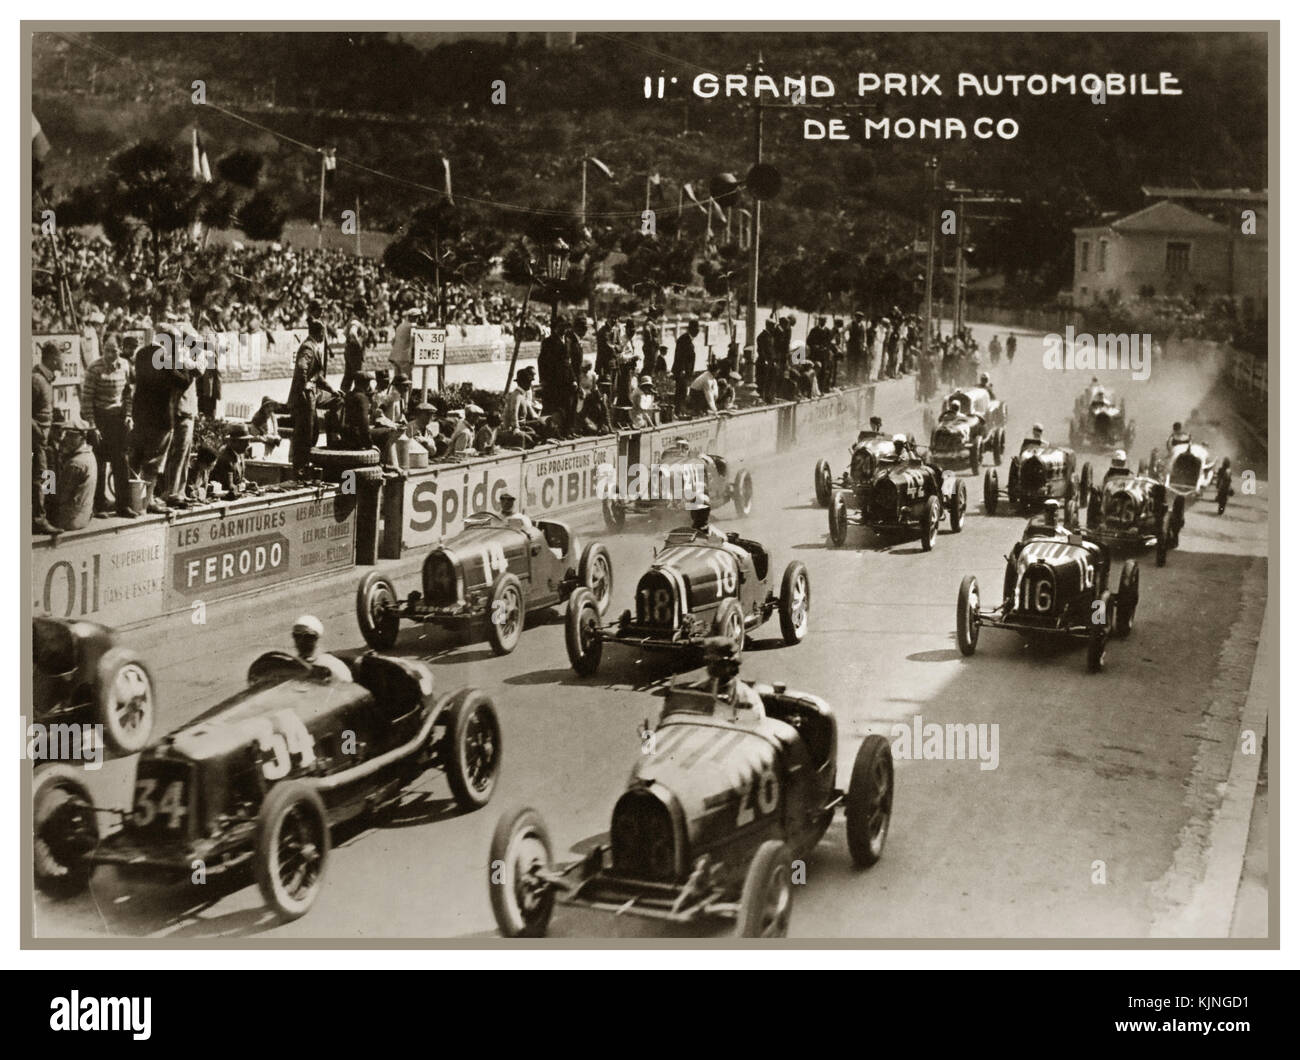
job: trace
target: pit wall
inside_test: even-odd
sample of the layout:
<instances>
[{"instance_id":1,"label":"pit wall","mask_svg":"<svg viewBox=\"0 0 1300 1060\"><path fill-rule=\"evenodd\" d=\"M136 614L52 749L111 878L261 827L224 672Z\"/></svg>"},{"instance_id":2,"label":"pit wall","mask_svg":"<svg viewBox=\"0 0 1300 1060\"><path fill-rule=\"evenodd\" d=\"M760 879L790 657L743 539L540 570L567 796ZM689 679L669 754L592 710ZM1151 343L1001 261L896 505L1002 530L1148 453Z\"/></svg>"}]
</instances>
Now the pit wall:
<instances>
[{"instance_id":1,"label":"pit wall","mask_svg":"<svg viewBox=\"0 0 1300 1060\"><path fill-rule=\"evenodd\" d=\"M720 454L735 468L811 441L841 442L854 435L874 412L875 385L850 388L816 399L716 415L652 428L559 443L426 469L389 472L380 490L293 486L279 483L282 465L250 466L250 476L266 483L266 492L245 498L63 534L33 543L32 586L35 612L125 626L186 612L197 625L208 602L261 592L291 583L425 550L462 530L467 514L499 508L501 494L509 491L532 518L578 519L598 513L597 476L602 464L655 463L664 447L680 437L704 451ZM760 475L755 489L761 499L763 484Z\"/></svg>"}]
</instances>

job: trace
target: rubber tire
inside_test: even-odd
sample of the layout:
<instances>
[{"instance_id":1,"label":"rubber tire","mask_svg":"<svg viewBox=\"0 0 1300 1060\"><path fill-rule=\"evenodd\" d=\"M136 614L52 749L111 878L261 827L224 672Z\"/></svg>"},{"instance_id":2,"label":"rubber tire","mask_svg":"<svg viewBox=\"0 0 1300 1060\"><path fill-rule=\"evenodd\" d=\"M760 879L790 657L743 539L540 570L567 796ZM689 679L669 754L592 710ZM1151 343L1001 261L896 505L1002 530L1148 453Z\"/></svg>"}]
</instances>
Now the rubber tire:
<instances>
[{"instance_id":1,"label":"rubber tire","mask_svg":"<svg viewBox=\"0 0 1300 1060\"><path fill-rule=\"evenodd\" d=\"M846 832L850 855L856 868L868 868L878 862L883 854L891 819L894 790L893 758L889 743L883 735L870 734L863 740L856 755L845 800ZM873 835L871 828L872 818L882 810L884 815ZM882 768L886 774L885 791L881 794L877 774Z\"/></svg>"},{"instance_id":2,"label":"rubber tire","mask_svg":"<svg viewBox=\"0 0 1300 1060\"><path fill-rule=\"evenodd\" d=\"M932 550L937 539L938 527L942 520L942 512L938 497L932 495L926 498L920 523L922 551L928 552Z\"/></svg>"},{"instance_id":3,"label":"rubber tire","mask_svg":"<svg viewBox=\"0 0 1300 1060\"><path fill-rule=\"evenodd\" d=\"M1166 519L1163 515L1160 519L1160 526L1157 535L1155 548L1156 566L1161 569L1167 565L1168 543L1168 524Z\"/></svg>"},{"instance_id":4,"label":"rubber tire","mask_svg":"<svg viewBox=\"0 0 1300 1060\"><path fill-rule=\"evenodd\" d=\"M549 833L539 813L531 808L521 807L501 815L494 831L489 848L488 877L489 895L494 917L502 936L508 938L545 938L555 903L555 890L548 888L543 894L533 915L529 917L511 901L505 892L505 884L493 882L496 863L504 865L512 842L519 833L529 833L538 841L545 853L547 868L553 862L552 845Z\"/></svg>"},{"instance_id":5,"label":"rubber tire","mask_svg":"<svg viewBox=\"0 0 1300 1060\"><path fill-rule=\"evenodd\" d=\"M832 492L832 474L828 463L824 458L817 462L814 473L815 498L819 506L825 508L829 506Z\"/></svg>"},{"instance_id":6,"label":"rubber tire","mask_svg":"<svg viewBox=\"0 0 1300 1060\"><path fill-rule=\"evenodd\" d=\"M1009 466L1008 475L1007 494L1009 502L1014 505L1018 499L1018 485L1020 466L1019 456L1013 457Z\"/></svg>"},{"instance_id":7,"label":"rubber tire","mask_svg":"<svg viewBox=\"0 0 1300 1060\"><path fill-rule=\"evenodd\" d=\"M956 632L958 645L962 655L970 657L975 653L978 643L980 628L977 616L979 605L979 589L976 575L966 575L961 582L957 599L956 616Z\"/></svg>"},{"instance_id":8,"label":"rubber tire","mask_svg":"<svg viewBox=\"0 0 1300 1060\"><path fill-rule=\"evenodd\" d=\"M739 638L731 637L735 650L735 655L738 659L743 651L745 640L745 626L743 610L737 599L733 597L728 597L722 601L715 614L711 630L711 636L727 636L725 631L729 625L739 625Z\"/></svg>"},{"instance_id":9,"label":"rubber tire","mask_svg":"<svg viewBox=\"0 0 1300 1060\"><path fill-rule=\"evenodd\" d=\"M780 626L786 645L792 645L801 642L807 634L811 595L809 575L804 564L798 561L791 561L786 568L782 579L778 609ZM794 586L802 578L803 594L803 607L802 622L797 622L793 613L794 604L793 600Z\"/></svg>"},{"instance_id":10,"label":"rubber tire","mask_svg":"<svg viewBox=\"0 0 1300 1060\"><path fill-rule=\"evenodd\" d=\"M1090 462L1085 462L1080 472L1079 483L1080 481L1080 495L1085 498L1090 498L1092 494L1092 490L1094 482L1093 468Z\"/></svg>"},{"instance_id":11,"label":"rubber tire","mask_svg":"<svg viewBox=\"0 0 1300 1060\"><path fill-rule=\"evenodd\" d=\"M733 483L733 501L736 513L740 517L748 516L753 511L753 489L752 476L748 470L742 469L737 474Z\"/></svg>"},{"instance_id":12,"label":"rubber tire","mask_svg":"<svg viewBox=\"0 0 1300 1060\"><path fill-rule=\"evenodd\" d=\"M998 477L996 469L990 469L985 472L984 482L983 503L986 514L991 516L996 514L998 507Z\"/></svg>"},{"instance_id":13,"label":"rubber tire","mask_svg":"<svg viewBox=\"0 0 1300 1060\"><path fill-rule=\"evenodd\" d=\"M1094 488L1089 496L1087 510L1087 523L1089 529L1096 529L1101 526L1102 516L1102 502L1100 490Z\"/></svg>"},{"instance_id":14,"label":"rubber tire","mask_svg":"<svg viewBox=\"0 0 1300 1060\"><path fill-rule=\"evenodd\" d=\"M603 617L607 612L611 604L614 585L614 578L612 560L605 546L598 542L592 542L585 547L580 558L578 570L578 578L591 593L596 602L599 614ZM592 584L593 571L603 562L605 572L605 592L603 598L597 594Z\"/></svg>"},{"instance_id":15,"label":"rubber tire","mask_svg":"<svg viewBox=\"0 0 1300 1060\"><path fill-rule=\"evenodd\" d=\"M842 493L834 492L828 510L828 520L830 540L833 547L842 547L847 539L847 506Z\"/></svg>"},{"instance_id":16,"label":"rubber tire","mask_svg":"<svg viewBox=\"0 0 1300 1060\"><path fill-rule=\"evenodd\" d=\"M621 502L609 498L602 500L602 515L606 528L612 532L619 533L624 529L626 522L626 509Z\"/></svg>"},{"instance_id":17,"label":"rubber tire","mask_svg":"<svg viewBox=\"0 0 1300 1060\"><path fill-rule=\"evenodd\" d=\"M965 483L958 480L949 510L949 520L951 533L960 533L963 527L965 514L967 506L967 495Z\"/></svg>"},{"instance_id":18,"label":"rubber tire","mask_svg":"<svg viewBox=\"0 0 1300 1060\"><path fill-rule=\"evenodd\" d=\"M1104 590L1098 599L1105 602L1107 619L1105 623L1091 625L1088 642L1087 663L1088 672L1095 673L1102 672L1105 667L1105 656L1110 633L1111 610L1111 595L1108 590Z\"/></svg>"},{"instance_id":19,"label":"rubber tire","mask_svg":"<svg viewBox=\"0 0 1300 1060\"><path fill-rule=\"evenodd\" d=\"M524 593L519 578L508 570L500 574L494 582L487 601L487 639L494 653L498 655L505 655L513 652L522 633L527 613ZM517 614L513 634L502 633L505 624L494 621L498 603L512 588L518 602Z\"/></svg>"},{"instance_id":20,"label":"rubber tire","mask_svg":"<svg viewBox=\"0 0 1300 1060\"><path fill-rule=\"evenodd\" d=\"M788 935L789 920L793 899L793 888L790 878L793 854L784 842L770 838L760 845L749 865L741 892L735 932L735 938L784 938ZM765 930L764 922L766 911L774 886L785 890L785 900L770 930Z\"/></svg>"},{"instance_id":21,"label":"rubber tire","mask_svg":"<svg viewBox=\"0 0 1300 1060\"><path fill-rule=\"evenodd\" d=\"M308 462L320 468L322 480L329 482L339 482L343 471L381 465L380 455L377 449L347 450L312 448Z\"/></svg>"},{"instance_id":22,"label":"rubber tire","mask_svg":"<svg viewBox=\"0 0 1300 1060\"><path fill-rule=\"evenodd\" d=\"M319 894L328 864L331 842L329 823L323 800L315 788L296 780L285 780L273 786L261 806L257 820L253 872L264 901L280 920L286 922L298 919L310 910ZM271 849L283 819L294 806L301 806L315 818L320 834L320 862L314 884L305 900L292 904L277 889L278 885L271 873Z\"/></svg>"},{"instance_id":23,"label":"rubber tire","mask_svg":"<svg viewBox=\"0 0 1300 1060\"><path fill-rule=\"evenodd\" d=\"M1136 559L1128 559L1123 566L1119 581L1114 632L1117 637L1126 637L1131 633L1140 594L1140 572Z\"/></svg>"},{"instance_id":24,"label":"rubber tire","mask_svg":"<svg viewBox=\"0 0 1300 1060\"><path fill-rule=\"evenodd\" d=\"M396 590L391 580L379 571L369 571L358 585L356 597L356 610L358 625L365 641L372 648L378 651L391 650L397 642L400 631L400 619L395 615L384 616L376 625L371 607L371 594L378 592L386 592L394 605L398 602Z\"/></svg>"},{"instance_id":25,"label":"rubber tire","mask_svg":"<svg viewBox=\"0 0 1300 1060\"><path fill-rule=\"evenodd\" d=\"M1069 530L1073 531L1079 529L1079 507L1076 499L1072 498L1065 503L1064 510L1063 524Z\"/></svg>"},{"instance_id":26,"label":"rubber tire","mask_svg":"<svg viewBox=\"0 0 1300 1060\"><path fill-rule=\"evenodd\" d=\"M980 439L976 438L971 440L970 451L970 471L973 476L978 476L981 468L982 456L982 444Z\"/></svg>"},{"instance_id":27,"label":"rubber tire","mask_svg":"<svg viewBox=\"0 0 1300 1060\"><path fill-rule=\"evenodd\" d=\"M141 751L148 745L157 712L155 687L149 670L135 653L123 647L113 647L103 655L96 667L95 702L95 722L102 726L105 743L115 754L128 755ZM137 670L143 678L145 687L145 703L142 709L142 720L132 729L124 729L120 722L115 704L111 697L118 676L122 670L129 667Z\"/></svg>"},{"instance_id":28,"label":"rubber tire","mask_svg":"<svg viewBox=\"0 0 1300 1060\"><path fill-rule=\"evenodd\" d=\"M449 787L459 807L467 811L481 808L490 801L500 774L502 747L501 725L493 700L488 694L478 689L467 688L455 693L449 706L441 759ZM493 728L493 748L490 777L484 786L476 789L469 776L465 742L470 724L476 715Z\"/></svg>"},{"instance_id":29,"label":"rubber tire","mask_svg":"<svg viewBox=\"0 0 1300 1060\"><path fill-rule=\"evenodd\" d=\"M74 835L84 833L87 842L91 848L99 842L99 829L90 791L79 779L57 765L37 771L33 781L33 835L38 837L43 826L54 813L65 807L69 818L65 823ZM57 900L68 900L87 890L95 866L87 861L73 860L64 861L51 855L52 862L65 871L59 875L39 874L33 863L34 886L42 893Z\"/></svg>"},{"instance_id":30,"label":"rubber tire","mask_svg":"<svg viewBox=\"0 0 1300 1060\"><path fill-rule=\"evenodd\" d=\"M599 666L603 649L603 640L597 639L585 653L582 648L581 630L584 623L593 622L599 627L601 614L590 590L580 587L571 594L567 603L565 618L565 640L568 657L573 670L581 676L590 676L595 674Z\"/></svg>"}]
</instances>

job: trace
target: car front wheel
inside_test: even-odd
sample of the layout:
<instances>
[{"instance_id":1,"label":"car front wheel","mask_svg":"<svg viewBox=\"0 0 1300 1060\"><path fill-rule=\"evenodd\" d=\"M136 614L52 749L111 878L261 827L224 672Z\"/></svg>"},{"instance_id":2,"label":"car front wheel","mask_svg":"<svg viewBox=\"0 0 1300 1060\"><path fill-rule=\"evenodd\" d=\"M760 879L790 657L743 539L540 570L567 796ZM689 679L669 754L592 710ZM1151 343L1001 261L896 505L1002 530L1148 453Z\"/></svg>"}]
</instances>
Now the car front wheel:
<instances>
[{"instance_id":1,"label":"car front wheel","mask_svg":"<svg viewBox=\"0 0 1300 1060\"><path fill-rule=\"evenodd\" d=\"M979 637L979 587L975 575L967 575L961 583L957 600L956 631L959 648L963 655L971 657L975 652Z\"/></svg>"},{"instance_id":2,"label":"car front wheel","mask_svg":"<svg viewBox=\"0 0 1300 1060\"><path fill-rule=\"evenodd\" d=\"M397 595L392 580L373 570L365 576L357 587L356 610L359 629L368 645L374 649L381 651L389 650L396 644L400 628L400 618L388 610L397 604Z\"/></svg>"},{"instance_id":3,"label":"car front wheel","mask_svg":"<svg viewBox=\"0 0 1300 1060\"><path fill-rule=\"evenodd\" d=\"M603 648L603 641L599 633L600 621L599 609L591 592L585 588L579 588L570 596L566 606L565 625L566 650L572 667L580 676L590 676L598 670Z\"/></svg>"},{"instance_id":4,"label":"car front wheel","mask_svg":"<svg viewBox=\"0 0 1300 1060\"><path fill-rule=\"evenodd\" d=\"M761 845L751 862L743 885L736 926L736 936L744 938L784 938L788 933L793 896L791 875L793 856L789 847L779 840L769 839Z\"/></svg>"},{"instance_id":5,"label":"car front wheel","mask_svg":"<svg viewBox=\"0 0 1300 1060\"><path fill-rule=\"evenodd\" d=\"M56 766L37 773L33 798L33 823L34 833L33 860L34 882L37 889L55 899L68 899L86 891L94 866L84 859L98 843L99 835L93 802L88 788L78 778Z\"/></svg>"},{"instance_id":6,"label":"car front wheel","mask_svg":"<svg viewBox=\"0 0 1300 1060\"><path fill-rule=\"evenodd\" d=\"M318 791L302 782L287 780L273 787L263 803L258 817L254 863L254 874L264 900L282 921L294 920L308 912L319 894L330 850L330 834L325 807Z\"/></svg>"},{"instance_id":7,"label":"car front wheel","mask_svg":"<svg viewBox=\"0 0 1300 1060\"><path fill-rule=\"evenodd\" d=\"M446 725L444 765L448 783L457 802L462 808L471 810L480 808L488 803L495 788L500 769L502 744L500 723L491 697L478 689L466 689L457 694L450 705Z\"/></svg>"},{"instance_id":8,"label":"car front wheel","mask_svg":"<svg viewBox=\"0 0 1300 1060\"><path fill-rule=\"evenodd\" d=\"M524 594L519 579L511 572L502 572L494 583L488 599L488 640L493 651L499 655L509 654L515 649L523 629L525 618Z\"/></svg>"},{"instance_id":9,"label":"car front wheel","mask_svg":"<svg viewBox=\"0 0 1300 1060\"><path fill-rule=\"evenodd\" d=\"M552 861L551 839L541 816L532 808L522 808L502 815L490 842L489 863L489 896L495 920L503 938L540 938L546 935L555 902L555 890L537 874L549 868Z\"/></svg>"},{"instance_id":10,"label":"car front wheel","mask_svg":"<svg viewBox=\"0 0 1300 1060\"><path fill-rule=\"evenodd\" d=\"M97 666L97 685L96 720L102 727L106 743L117 753L125 755L141 751L148 744L156 714L154 688L151 676L145 665L134 653L122 648L109 649Z\"/></svg>"},{"instance_id":11,"label":"car front wheel","mask_svg":"<svg viewBox=\"0 0 1300 1060\"><path fill-rule=\"evenodd\" d=\"M891 818L894 789L893 759L888 741L880 734L871 734L864 739L856 756L845 801L847 838L851 857L857 867L866 868L875 864L882 857Z\"/></svg>"},{"instance_id":12,"label":"car front wheel","mask_svg":"<svg viewBox=\"0 0 1300 1060\"><path fill-rule=\"evenodd\" d=\"M808 615L810 603L810 587L807 569L803 563L793 560L787 567L783 575L779 605L780 625L786 644L799 643L806 635L808 627Z\"/></svg>"}]
</instances>

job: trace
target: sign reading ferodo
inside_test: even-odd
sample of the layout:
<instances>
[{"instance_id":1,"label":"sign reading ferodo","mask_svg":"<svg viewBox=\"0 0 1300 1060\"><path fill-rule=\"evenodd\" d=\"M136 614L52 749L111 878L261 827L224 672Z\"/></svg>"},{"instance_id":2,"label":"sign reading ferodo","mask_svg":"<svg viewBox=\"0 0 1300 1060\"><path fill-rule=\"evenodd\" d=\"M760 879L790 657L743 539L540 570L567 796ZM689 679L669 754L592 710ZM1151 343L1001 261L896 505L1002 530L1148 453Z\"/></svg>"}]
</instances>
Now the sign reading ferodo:
<instances>
[{"instance_id":1,"label":"sign reading ferodo","mask_svg":"<svg viewBox=\"0 0 1300 1060\"><path fill-rule=\"evenodd\" d=\"M526 457L523 463L523 485L522 510L533 516L551 515L581 506L589 505L598 500L598 470L602 464L614 464L617 458L617 439L611 437L594 443L580 443L573 447L561 447L557 450Z\"/></svg>"},{"instance_id":2,"label":"sign reading ferodo","mask_svg":"<svg viewBox=\"0 0 1300 1060\"><path fill-rule=\"evenodd\" d=\"M171 580L167 586L166 611L186 607L196 600L213 600L311 575L349 567L355 562L355 498L337 495L320 498L312 497L173 525L169 530L167 568Z\"/></svg>"}]
</instances>

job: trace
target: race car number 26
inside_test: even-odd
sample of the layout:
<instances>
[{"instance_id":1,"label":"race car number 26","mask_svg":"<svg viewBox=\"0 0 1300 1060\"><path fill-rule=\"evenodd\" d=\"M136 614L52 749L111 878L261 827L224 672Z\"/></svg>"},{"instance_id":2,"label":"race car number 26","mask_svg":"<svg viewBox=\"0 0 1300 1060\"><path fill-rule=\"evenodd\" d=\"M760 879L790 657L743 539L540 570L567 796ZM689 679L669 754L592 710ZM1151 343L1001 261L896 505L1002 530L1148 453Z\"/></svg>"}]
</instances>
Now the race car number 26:
<instances>
[{"instance_id":1,"label":"race car number 26","mask_svg":"<svg viewBox=\"0 0 1300 1060\"><path fill-rule=\"evenodd\" d=\"M743 826L755 820L757 816L766 816L775 811L779 800L779 783L772 767L768 766L755 774L748 786L742 790L736 825Z\"/></svg>"}]
</instances>

